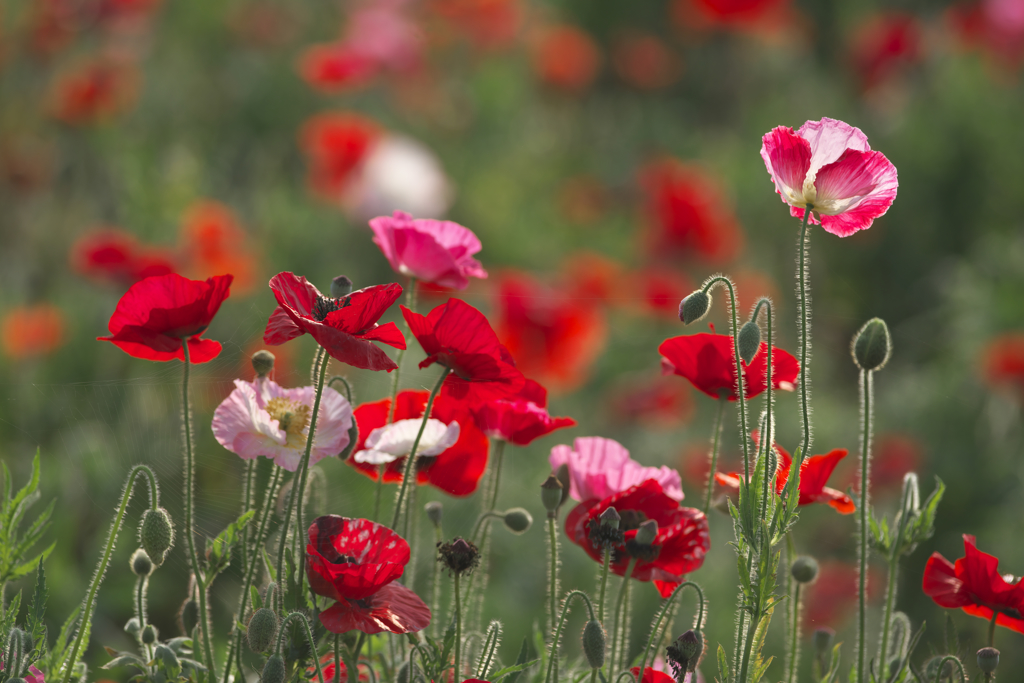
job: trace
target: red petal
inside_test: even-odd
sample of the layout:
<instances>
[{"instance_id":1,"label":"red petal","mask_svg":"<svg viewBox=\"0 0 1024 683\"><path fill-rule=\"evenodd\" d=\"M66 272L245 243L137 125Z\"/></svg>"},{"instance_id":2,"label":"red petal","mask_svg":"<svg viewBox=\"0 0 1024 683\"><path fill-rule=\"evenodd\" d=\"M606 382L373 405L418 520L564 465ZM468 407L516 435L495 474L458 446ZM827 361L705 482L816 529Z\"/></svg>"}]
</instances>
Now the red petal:
<instances>
[{"instance_id":1,"label":"red petal","mask_svg":"<svg viewBox=\"0 0 1024 683\"><path fill-rule=\"evenodd\" d=\"M931 555L927 562L923 576L923 592L930 597L940 606L946 608L956 608L963 607L972 603L964 584L956 575L955 566L937 552Z\"/></svg>"},{"instance_id":2,"label":"red petal","mask_svg":"<svg viewBox=\"0 0 1024 683\"><path fill-rule=\"evenodd\" d=\"M268 284L274 293L276 299L279 304L288 308L299 317L309 317L318 299L322 296L317 288L308 282L305 277L297 276L291 272L282 272L272 277Z\"/></svg>"},{"instance_id":3,"label":"red petal","mask_svg":"<svg viewBox=\"0 0 1024 683\"><path fill-rule=\"evenodd\" d=\"M358 630L368 634L373 634L385 631L398 634L422 630L430 623L431 615L430 610L414 592L399 584L391 583L363 601L367 606L345 600L338 601L329 609L319 614L321 622L327 630L333 633L342 633L352 630Z\"/></svg>"},{"instance_id":4,"label":"red petal","mask_svg":"<svg viewBox=\"0 0 1024 683\"><path fill-rule=\"evenodd\" d=\"M856 511L856 506L853 500L849 496L842 492L828 487L824 487L815 502L823 502L829 505L842 515L851 514Z\"/></svg>"},{"instance_id":5,"label":"red petal","mask_svg":"<svg viewBox=\"0 0 1024 683\"><path fill-rule=\"evenodd\" d=\"M353 335L361 335L373 327L384 313L402 295L402 288L397 282L386 285L376 285L355 291L343 299L348 304L328 314L323 322L328 325Z\"/></svg>"},{"instance_id":6,"label":"red petal","mask_svg":"<svg viewBox=\"0 0 1024 683\"><path fill-rule=\"evenodd\" d=\"M397 349L406 350L406 340L404 335L393 322L389 322L383 325L377 325L366 332L357 336L361 339L371 341L376 341L387 344Z\"/></svg>"},{"instance_id":7,"label":"red petal","mask_svg":"<svg viewBox=\"0 0 1024 683\"><path fill-rule=\"evenodd\" d=\"M675 679L663 672L654 669L650 667L645 667L643 676L640 683L675 683ZM639 673L639 667L634 667L629 670L633 675L635 680Z\"/></svg>"},{"instance_id":8,"label":"red petal","mask_svg":"<svg viewBox=\"0 0 1024 683\"><path fill-rule=\"evenodd\" d=\"M280 345L306 333L305 331L294 319L288 308L278 305L270 317L263 338L265 343L272 345Z\"/></svg>"},{"instance_id":9,"label":"red petal","mask_svg":"<svg viewBox=\"0 0 1024 683\"><path fill-rule=\"evenodd\" d=\"M845 458L848 453L846 449L835 449L825 455L816 455L805 459L801 468L800 479L800 496L814 496L820 494L830 476L841 459Z\"/></svg>"}]
</instances>

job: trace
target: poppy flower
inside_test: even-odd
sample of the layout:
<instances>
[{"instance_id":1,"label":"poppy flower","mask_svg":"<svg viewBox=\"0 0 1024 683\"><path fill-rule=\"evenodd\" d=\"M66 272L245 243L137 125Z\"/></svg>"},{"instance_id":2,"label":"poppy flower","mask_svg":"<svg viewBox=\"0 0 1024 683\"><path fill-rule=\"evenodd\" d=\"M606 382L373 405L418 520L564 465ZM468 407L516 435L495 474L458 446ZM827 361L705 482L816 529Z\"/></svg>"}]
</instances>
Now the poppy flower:
<instances>
[{"instance_id":1,"label":"poppy flower","mask_svg":"<svg viewBox=\"0 0 1024 683\"><path fill-rule=\"evenodd\" d=\"M849 452L845 449L835 449L824 455L815 455L804 459L800 473L798 505L806 505L814 503L824 503L832 507L841 514L852 514L856 509L853 500L841 491L824 486L837 465ZM781 495L786 486L792 466L792 456L784 449L776 444L775 449L779 457L778 467L775 479L776 494ZM742 476L737 472L725 474L716 472L715 479L719 485L732 490L739 490Z\"/></svg>"},{"instance_id":2,"label":"poppy flower","mask_svg":"<svg viewBox=\"0 0 1024 683\"><path fill-rule=\"evenodd\" d=\"M488 51L499 50L509 46L513 43L522 24L524 12L519 0L432 0L428 4L429 9L437 16L453 27L479 49Z\"/></svg>"},{"instance_id":3,"label":"poppy flower","mask_svg":"<svg viewBox=\"0 0 1024 683\"><path fill-rule=\"evenodd\" d=\"M869 91L883 84L904 68L920 61L922 54L923 32L919 21L914 15L903 12L886 12L874 15L858 27L851 38L849 50L850 62L863 90Z\"/></svg>"},{"instance_id":4,"label":"poppy flower","mask_svg":"<svg viewBox=\"0 0 1024 683\"><path fill-rule=\"evenodd\" d=\"M72 246L70 253L70 264L77 273L89 278L108 281L128 286L148 277L173 273L177 270L174 257L167 251L142 246L131 234L115 228L104 228L91 231L78 238Z\"/></svg>"},{"instance_id":5,"label":"poppy flower","mask_svg":"<svg viewBox=\"0 0 1024 683\"><path fill-rule=\"evenodd\" d=\"M430 623L431 611L413 591L395 582L403 573L410 556L409 543L389 529L368 520L327 515L316 518L309 528L306 552L306 572L312 592L336 600L334 605L319 614L320 621L328 631L339 634L355 629L371 635L386 631L399 634L422 630Z\"/></svg>"},{"instance_id":6,"label":"poppy flower","mask_svg":"<svg viewBox=\"0 0 1024 683\"><path fill-rule=\"evenodd\" d=\"M658 347L662 357L662 372L666 375L675 374L688 379L695 388L713 398L724 397L731 401L736 400L736 378L733 339L731 335L700 333L696 334L669 338ZM745 391L747 400L756 396L767 389L767 343L763 342L749 365L744 363ZM772 376L773 388L792 391L799 372L799 363L790 353L776 347L772 354L773 371Z\"/></svg>"},{"instance_id":7,"label":"poppy flower","mask_svg":"<svg viewBox=\"0 0 1024 683\"><path fill-rule=\"evenodd\" d=\"M465 289L469 284L469 277L486 278L487 274L479 262L472 255L480 251L481 243L472 231L454 222L429 219L414 219L407 213L396 210L392 216L379 216L369 221L374 241L384 254L395 272L424 281L459 290Z\"/></svg>"},{"instance_id":8,"label":"poppy flower","mask_svg":"<svg viewBox=\"0 0 1024 683\"><path fill-rule=\"evenodd\" d=\"M533 68L538 77L543 83L568 92L580 93L586 90L597 77L601 60L599 48L594 39L583 29L570 25L557 25L542 29L533 47Z\"/></svg>"},{"instance_id":9,"label":"poppy flower","mask_svg":"<svg viewBox=\"0 0 1024 683\"><path fill-rule=\"evenodd\" d=\"M347 681L347 667L343 659L338 659L336 668L334 652L329 652L320 658L321 670L325 682L331 682L335 680L337 675L337 681ZM360 661L358 665L358 681L362 682L366 682L370 681L369 669L365 662ZM309 666L306 670L306 678L312 682L319 682L315 667Z\"/></svg>"},{"instance_id":10,"label":"poppy flower","mask_svg":"<svg viewBox=\"0 0 1024 683\"><path fill-rule=\"evenodd\" d=\"M661 429L672 428L688 420L692 412L693 404L689 389L684 385L668 377L642 375L618 381L608 393L608 403L612 417L625 422L639 422L645 426Z\"/></svg>"},{"instance_id":11,"label":"poppy flower","mask_svg":"<svg viewBox=\"0 0 1024 683\"><path fill-rule=\"evenodd\" d=\"M214 411L212 430L217 441L228 450L248 460L263 456L273 459L277 465L289 471L296 471L304 453L315 395L315 388L310 386L287 389L266 378L258 378L254 381L234 380L235 389ZM342 395L331 387L324 387L314 440L309 459L310 467L326 457L335 457L347 447L350 441L349 430L352 424L352 407Z\"/></svg>"},{"instance_id":12,"label":"poppy flower","mask_svg":"<svg viewBox=\"0 0 1024 683\"><path fill-rule=\"evenodd\" d=\"M450 447L435 456L423 456L422 451L416 456L417 483L431 485L454 496L468 496L474 492L486 469L489 449L488 439L476 426L464 404L442 394L434 401L431 417L446 425L457 423L459 427L458 440ZM358 427L359 437L353 452L365 450L368 436L386 425L390 408L390 398L363 404L355 409L354 415ZM418 423L422 418L429 392L408 390L398 393L394 421L414 420ZM384 482L401 482L405 459L402 455L384 467ZM346 462L375 481L379 475L379 467L373 464L357 462L353 455Z\"/></svg>"},{"instance_id":13,"label":"poppy flower","mask_svg":"<svg viewBox=\"0 0 1024 683\"><path fill-rule=\"evenodd\" d=\"M727 262L737 255L743 245L743 236L736 218L727 207L728 203L717 181L704 171L671 158L651 162L639 170L638 182L643 198L642 208L647 228L645 240L648 253L655 259L695 258L715 263Z\"/></svg>"},{"instance_id":14,"label":"poppy flower","mask_svg":"<svg viewBox=\"0 0 1024 683\"><path fill-rule=\"evenodd\" d=\"M845 237L871 226L874 219L884 215L895 199L898 184L896 167L881 153L871 150L866 136L857 128L838 120L823 118L819 121L808 121L796 132L785 126L778 126L764 136L761 155L783 202L790 204L792 216L802 219L807 206L819 215L818 220L812 215L809 220L815 224L820 223L825 230L840 237Z\"/></svg>"},{"instance_id":15,"label":"poppy flower","mask_svg":"<svg viewBox=\"0 0 1024 683\"><path fill-rule=\"evenodd\" d=\"M628 287L633 297L640 302L642 309L649 313L677 321L679 301L694 290L694 285L686 276L671 269L657 266L650 266L629 275Z\"/></svg>"},{"instance_id":16,"label":"poppy flower","mask_svg":"<svg viewBox=\"0 0 1024 683\"><path fill-rule=\"evenodd\" d=\"M437 155L423 143L404 135L386 134L369 149L364 162L349 189L342 198L342 206L356 220L363 221L398 210L426 218L437 218L444 214L451 205L455 194L453 186L446 174Z\"/></svg>"},{"instance_id":17,"label":"poppy flower","mask_svg":"<svg viewBox=\"0 0 1024 683\"><path fill-rule=\"evenodd\" d=\"M111 336L97 339L111 342L133 357L157 361L184 360L183 341L187 340L191 363L204 363L216 358L221 349L221 344L213 340L200 338L228 295L233 275L218 275L203 281L190 280L174 273L146 278L132 285L119 301L108 325Z\"/></svg>"},{"instance_id":18,"label":"poppy flower","mask_svg":"<svg viewBox=\"0 0 1024 683\"><path fill-rule=\"evenodd\" d=\"M380 70L373 60L343 42L334 43L313 45L305 49L298 60L297 69L300 77L316 90L324 93L333 94L363 87L370 83Z\"/></svg>"},{"instance_id":19,"label":"poppy flower","mask_svg":"<svg viewBox=\"0 0 1024 683\"><path fill-rule=\"evenodd\" d=\"M220 272L231 272L235 277L234 285L237 293L250 290L254 285L256 265L256 257L252 250L249 237L230 208L220 202L205 200L194 203L186 210L180 231L185 259L191 272L198 277Z\"/></svg>"},{"instance_id":20,"label":"poppy flower","mask_svg":"<svg viewBox=\"0 0 1024 683\"><path fill-rule=\"evenodd\" d=\"M459 299L451 298L446 303L436 307L425 317L400 305L402 313L412 333L428 355L419 365L421 369L437 363L451 370L444 383L442 393L456 399L476 403L514 396L522 387L525 380L508 350L499 341L486 318L480 311Z\"/></svg>"},{"instance_id":21,"label":"poppy flower","mask_svg":"<svg viewBox=\"0 0 1024 683\"><path fill-rule=\"evenodd\" d=\"M618 262L594 252L582 251L568 256L562 266L561 283L560 288L568 292L569 296L574 299L607 304L613 303L621 287L623 268Z\"/></svg>"},{"instance_id":22,"label":"poppy flower","mask_svg":"<svg viewBox=\"0 0 1024 683\"><path fill-rule=\"evenodd\" d=\"M497 298L497 332L500 339L519 362L524 373L535 378L553 391L565 393L584 383L594 362L603 350L607 339L607 325L604 311L597 301L575 298L564 288L548 288L526 273L506 272L499 276Z\"/></svg>"},{"instance_id":23,"label":"poppy flower","mask_svg":"<svg viewBox=\"0 0 1024 683\"><path fill-rule=\"evenodd\" d=\"M65 321L60 309L50 304L43 303L30 306L17 307L7 312L0 323L0 345L7 356L14 360L20 360L47 355L61 346L65 340Z\"/></svg>"},{"instance_id":24,"label":"poppy flower","mask_svg":"<svg viewBox=\"0 0 1024 683\"><path fill-rule=\"evenodd\" d=\"M666 46L664 42L655 35L631 31L622 34L614 42L612 54L612 63L618 76L629 85L643 91L662 89L674 84L680 77L682 70L680 58Z\"/></svg>"},{"instance_id":25,"label":"poppy flower","mask_svg":"<svg viewBox=\"0 0 1024 683\"><path fill-rule=\"evenodd\" d=\"M405 349L405 337L393 322L381 325L376 322L403 292L401 286L395 283L364 288L339 299L325 297L303 277L297 276L290 272L282 272L273 277L269 284L279 304L270 317L264 335L264 343L277 346L308 332L335 359L361 369L390 371L398 367L373 341L377 341L399 349Z\"/></svg>"},{"instance_id":26,"label":"poppy flower","mask_svg":"<svg viewBox=\"0 0 1024 683\"><path fill-rule=\"evenodd\" d=\"M785 27L789 17L790 0L674 0L670 7L670 13L673 20L679 27L688 30L702 30L719 29L766 34L774 33Z\"/></svg>"},{"instance_id":27,"label":"poppy flower","mask_svg":"<svg viewBox=\"0 0 1024 683\"><path fill-rule=\"evenodd\" d=\"M552 471L556 471L563 465L567 466L570 485L569 496L580 502L605 499L649 480L656 481L663 495L680 502L684 497L678 472L668 467L646 467L631 459L629 451L616 441L600 437L577 437L572 446L558 445L551 449L549 461Z\"/></svg>"},{"instance_id":28,"label":"poppy flower","mask_svg":"<svg viewBox=\"0 0 1024 683\"><path fill-rule=\"evenodd\" d=\"M315 194L328 201L334 202L340 199L372 147L379 141L382 131L376 123L365 117L349 112L329 112L313 116L304 123L299 135L300 148L308 159L308 185Z\"/></svg>"},{"instance_id":29,"label":"poppy flower","mask_svg":"<svg viewBox=\"0 0 1024 683\"><path fill-rule=\"evenodd\" d=\"M676 683L675 679L671 676L662 671L657 670L651 667L645 667L642 679L639 683ZM632 667L630 671L633 675L635 680L638 678L640 667Z\"/></svg>"},{"instance_id":30,"label":"poppy flower","mask_svg":"<svg viewBox=\"0 0 1024 683\"><path fill-rule=\"evenodd\" d=\"M995 387L1004 386L1015 387L1024 391L1024 332L1011 332L997 336L988 343L982 354L982 362L984 378L990 385Z\"/></svg>"},{"instance_id":31,"label":"poppy flower","mask_svg":"<svg viewBox=\"0 0 1024 683\"><path fill-rule=\"evenodd\" d=\"M106 57L97 57L79 64L58 74L55 78L51 96L51 111L54 118L71 125L90 125L106 121L123 112L133 105L137 95L139 76L138 70L133 63Z\"/></svg>"},{"instance_id":32,"label":"poppy flower","mask_svg":"<svg viewBox=\"0 0 1024 683\"><path fill-rule=\"evenodd\" d=\"M410 454L417 438L421 439L417 445L417 457L434 457L444 452L458 441L460 430L459 422L446 423L429 417L424 426L422 419L403 419L375 429L366 437L363 450L356 451L352 457L355 462L376 465L387 464Z\"/></svg>"},{"instance_id":33,"label":"poppy flower","mask_svg":"<svg viewBox=\"0 0 1024 683\"><path fill-rule=\"evenodd\" d=\"M599 517L608 507L614 507L621 518L619 529L624 532L623 542L614 544L610 567L616 575L623 576L631 559L628 549L641 523L651 519L658 523L657 535L652 546L657 554L652 558L638 558L631 574L638 581L652 581L662 597L668 597L682 581L684 574L699 569L710 546L707 519L700 510L680 506L678 500L664 493L661 485L654 479L647 480L603 499L593 498L581 502L566 516L565 527L569 539L584 549L595 561L603 562L603 551L591 537L591 527L602 524Z\"/></svg>"},{"instance_id":34,"label":"poppy flower","mask_svg":"<svg viewBox=\"0 0 1024 683\"><path fill-rule=\"evenodd\" d=\"M998 572L998 558L977 549L975 536L964 534L965 556L952 563L936 552L931 555L925 567L923 578L923 592L941 607L948 609L962 608L965 613L988 620L997 613L996 624L1024 634L1024 586L1019 579L1012 582Z\"/></svg>"},{"instance_id":35,"label":"poppy flower","mask_svg":"<svg viewBox=\"0 0 1024 683\"><path fill-rule=\"evenodd\" d=\"M946 12L946 20L964 47L983 51L995 64L1005 69L1017 69L1024 60L1024 13L1018 0L981 0L977 2L960 3L949 7Z\"/></svg>"},{"instance_id":36,"label":"poppy flower","mask_svg":"<svg viewBox=\"0 0 1024 683\"><path fill-rule=\"evenodd\" d=\"M516 396L483 403L473 411L478 426L489 437L506 441L521 446L527 445L536 439L551 433L556 430L577 425L576 421L567 417L552 417L547 410L547 390L535 381L526 379L522 389Z\"/></svg>"}]
</instances>

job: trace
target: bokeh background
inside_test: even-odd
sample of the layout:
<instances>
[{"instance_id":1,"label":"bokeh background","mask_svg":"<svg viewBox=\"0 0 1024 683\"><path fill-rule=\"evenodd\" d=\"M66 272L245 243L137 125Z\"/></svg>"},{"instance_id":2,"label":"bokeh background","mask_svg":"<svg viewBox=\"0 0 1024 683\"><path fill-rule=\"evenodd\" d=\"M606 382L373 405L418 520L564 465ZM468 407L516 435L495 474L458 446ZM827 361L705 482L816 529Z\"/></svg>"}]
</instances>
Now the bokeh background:
<instances>
[{"instance_id":1,"label":"bokeh background","mask_svg":"<svg viewBox=\"0 0 1024 683\"><path fill-rule=\"evenodd\" d=\"M936 474L949 485L934 535L904 566L897 607L928 626L914 663L951 648L972 664L987 624L958 612L950 614L961 644L944 637L947 616L919 588L927 555L963 556L961 534L971 533L1007 574L1024 574L1021 403L1024 397L1024 132L1020 69L1024 51L1024 1L846 3L817 0L374 0L356 1L3 0L0 10L0 453L20 485L38 447L42 458L42 501L58 500L48 538L51 636L84 594L126 472L137 461L156 468L173 515L181 506L180 364L147 364L97 341L120 295L141 276L173 270L196 279L231 271L236 284L206 336L222 341L225 352L195 373L195 414L199 437L198 532L212 536L238 514L242 462L211 438L211 412L248 368L275 300L264 282L277 271L293 270L326 290L333 275L348 274L358 286L399 280L370 238L366 219L398 209L457 221L477 232L488 277L460 295L486 312L524 371L551 389L551 413L575 417L580 425L508 453L499 507L525 506L538 521L525 536L495 533L486 616L504 620L506 662L543 619L544 539L539 491L551 446L585 434L617 438L644 464L679 467L691 505L701 499L715 402L659 371L658 343L684 331L676 318L677 302L710 274L724 271L736 280L744 310L761 294L775 298L779 346L796 352L794 257L798 225L775 193L759 154L761 136L773 127L828 116L859 126L899 170L900 190L892 209L868 230L845 239L812 229L815 452L857 447L857 374L847 351L852 333L870 316L888 320L896 346L893 360L877 378L875 497L878 512L891 514L904 472L916 470L927 493ZM796 543L824 566L809 600L806 628L834 627L851 662L855 583L854 519L814 505L804 509ZM131 614L129 557L136 517L130 518L100 596L89 659L95 667L107 660L100 646L131 647L121 628ZM710 642L730 643L736 582L728 518L712 512L712 554L693 578L708 586ZM368 516L374 485L340 461L320 464L314 512ZM180 542L151 583L151 617L165 636L176 634L175 615L186 591L186 558ZM308 336L276 349L278 383L307 385L313 346ZM423 488L417 501L444 500L447 536L467 532L480 504ZM596 565L563 538L564 587L593 587ZM225 634L238 598L234 568L215 587L214 624ZM351 370L358 403L387 396L390 377ZM796 395L780 395L780 442L792 450L798 437ZM634 606L635 648L658 601L654 589L641 585ZM1019 633L999 629L1004 671L1024 665ZM415 369L418 348L407 355L402 388L428 388L437 373ZM428 589L431 534L422 522L416 588ZM730 411L722 455L726 468L739 460L739 442ZM829 480L840 490L855 484L853 454ZM442 302L449 293L422 289L419 309ZM781 617L775 620L768 651L782 653ZM725 304L719 296L710 322L726 332ZM872 576L877 616L884 565ZM126 681L128 669L92 674Z\"/></svg>"}]
</instances>

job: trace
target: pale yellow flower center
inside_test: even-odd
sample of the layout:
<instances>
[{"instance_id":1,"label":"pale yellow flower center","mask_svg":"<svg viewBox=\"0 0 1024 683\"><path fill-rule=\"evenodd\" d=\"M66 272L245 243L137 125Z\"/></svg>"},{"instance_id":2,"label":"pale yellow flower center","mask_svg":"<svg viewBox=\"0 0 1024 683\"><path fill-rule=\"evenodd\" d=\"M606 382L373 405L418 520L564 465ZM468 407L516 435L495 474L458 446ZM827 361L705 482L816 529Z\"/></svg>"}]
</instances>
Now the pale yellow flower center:
<instances>
[{"instance_id":1,"label":"pale yellow flower center","mask_svg":"<svg viewBox=\"0 0 1024 683\"><path fill-rule=\"evenodd\" d=\"M272 419L278 420L280 429L291 435L302 435L310 421L310 407L297 401L291 400L281 397L270 399L266 405L266 411Z\"/></svg>"}]
</instances>

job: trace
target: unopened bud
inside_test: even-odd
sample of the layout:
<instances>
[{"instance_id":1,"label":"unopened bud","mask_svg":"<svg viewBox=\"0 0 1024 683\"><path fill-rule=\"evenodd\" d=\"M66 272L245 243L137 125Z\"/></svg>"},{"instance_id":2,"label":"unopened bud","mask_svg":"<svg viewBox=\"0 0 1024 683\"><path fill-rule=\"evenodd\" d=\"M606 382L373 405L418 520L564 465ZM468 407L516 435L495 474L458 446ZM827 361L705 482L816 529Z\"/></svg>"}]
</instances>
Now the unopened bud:
<instances>
[{"instance_id":1,"label":"unopened bud","mask_svg":"<svg viewBox=\"0 0 1024 683\"><path fill-rule=\"evenodd\" d=\"M257 350L251 357L251 362L253 369L258 377L265 377L273 370L275 362L275 355L271 352L267 350Z\"/></svg>"},{"instance_id":2,"label":"unopened bud","mask_svg":"<svg viewBox=\"0 0 1024 683\"><path fill-rule=\"evenodd\" d=\"M674 641L666 650L667 656L674 670L679 674L686 672L693 672L703 654L704 646L703 636L699 629L692 629L685 632Z\"/></svg>"},{"instance_id":3,"label":"unopened bud","mask_svg":"<svg viewBox=\"0 0 1024 683\"><path fill-rule=\"evenodd\" d=\"M593 619L588 621L585 625L582 636L583 648L587 661L591 669L598 669L602 668L605 661L606 635L605 631L602 625L599 621Z\"/></svg>"},{"instance_id":4,"label":"unopened bud","mask_svg":"<svg viewBox=\"0 0 1024 683\"><path fill-rule=\"evenodd\" d=\"M793 577L797 582L806 584L812 582L817 577L819 569L818 563L813 557L807 556L798 556L791 566L791 573Z\"/></svg>"},{"instance_id":5,"label":"unopened bud","mask_svg":"<svg viewBox=\"0 0 1024 683\"><path fill-rule=\"evenodd\" d=\"M286 676L286 669L284 659L278 654L274 654L267 659L264 666L261 677L261 683L284 683Z\"/></svg>"},{"instance_id":6,"label":"unopened bud","mask_svg":"<svg viewBox=\"0 0 1024 683\"><path fill-rule=\"evenodd\" d=\"M148 509L144 514L139 529L139 537L140 543L155 565L159 566L164 561L166 552L171 548L174 538L174 530L170 516L164 508Z\"/></svg>"},{"instance_id":7,"label":"unopened bud","mask_svg":"<svg viewBox=\"0 0 1024 683\"><path fill-rule=\"evenodd\" d=\"M778 466L778 457L775 448L771 446L767 447L766 462L765 464L766 468L765 476L768 481L772 481Z\"/></svg>"},{"instance_id":8,"label":"unopened bud","mask_svg":"<svg viewBox=\"0 0 1024 683\"><path fill-rule=\"evenodd\" d=\"M622 518L614 507L607 507L599 516L601 526L608 527L615 529L619 527Z\"/></svg>"},{"instance_id":9,"label":"unopened bud","mask_svg":"<svg viewBox=\"0 0 1024 683\"><path fill-rule=\"evenodd\" d=\"M155 626L149 623L142 631L141 638L142 643L150 645L157 641L158 632Z\"/></svg>"},{"instance_id":10,"label":"unopened bud","mask_svg":"<svg viewBox=\"0 0 1024 683\"><path fill-rule=\"evenodd\" d=\"M746 364L750 364L760 347L761 341L761 330L758 324L754 320L750 320L742 326L738 334L738 349L740 357Z\"/></svg>"},{"instance_id":11,"label":"unopened bud","mask_svg":"<svg viewBox=\"0 0 1024 683\"><path fill-rule=\"evenodd\" d=\"M998 666L1000 654L999 650L992 647L985 647L977 651L977 664L983 673L990 674L994 672Z\"/></svg>"},{"instance_id":12,"label":"unopened bud","mask_svg":"<svg viewBox=\"0 0 1024 683\"><path fill-rule=\"evenodd\" d=\"M424 508L428 518L435 527L440 527L443 516L443 504L439 501L433 501L426 504Z\"/></svg>"},{"instance_id":13,"label":"unopened bud","mask_svg":"<svg viewBox=\"0 0 1024 683\"><path fill-rule=\"evenodd\" d=\"M262 653L267 651L273 643L278 630L278 618L272 609L264 607L254 612L248 623L246 635L249 646L254 652Z\"/></svg>"},{"instance_id":14,"label":"unopened bud","mask_svg":"<svg viewBox=\"0 0 1024 683\"><path fill-rule=\"evenodd\" d=\"M678 311L680 321L688 325L698 321L706 315L710 308L711 304L711 296L707 293L701 290L697 290L686 297L680 302Z\"/></svg>"},{"instance_id":15,"label":"unopened bud","mask_svg":"<svg viewBox=\"0 0 1024 683\"><path fill-rule=\"evenodd\" d=\"M557 512L562 502L563 486L556 476L552 474L541 484L541 497L543 505L548 512L550 516L554 516Z\"/></svg>"},{"instance_id":16,"label":"unopened bud","mask_svg":"<svg viewBox=\"0 0 1024 683\"><path fill-rule=\"evenodd\" d=\"M504 519L504 524L508 530L517 535L525 533L529 529L532 524L532 517L526 509L520 507L518 508L513 508L505 512Z\"/></svg>"},{"instance_id":17,"label":"unopened bud","mask_svg":"<svg viewBox=\"0 0 1024 683\"><path fill-rule=\"evenodd\" d=\"M130 562L131 568L134 574L144 577L149 576L153 569L153 564L149 556L143 548L138 548L132 556Z\"/></svg>"},{"instance_id":18,"label":"unopened bud","mask_svg":"<svg viewBox=\"0 0 1024 683\"><path fill-rule=\"evenodd\" d=\"M190 637L198 623L199 619L199 610L198 603L194 600L190 598L183 603L180 614L180 619L179 624L185 636Z\"/></svg>"},{"instance_id":19,"label":"unopened bud","mask_svg":"<svg viewBox=\"0 0 1024 683\"><path fill-rule=\"evenodd\" d=\"M812 638L813 644L816 654L820 657L829 653L832 647L835 635L835 631L827 626L815 629Z\"/></svg>"},{"instance_id":20,"label":"unopened bud","mask_svg":"<svg viewBox=\"0 0 1024 683\"><path fill-rule=\"evenodd\" d=\"M559 482L562 484L562 495L559 507L565 504L570 494L571 486L571 481L567 464L562 464L554 473Z\"/></svg>"},{"instance_id":21,"label":"unopened bud","mask_svg":"<svg viewBox=\"0 0 1024 683\"><path fill-rule=\"evenodd\" d=\"M642 522L638 528L634 539L637 544L644 546L649 546L653 544L658 534L658 524L656 520L652 519Z\"/></svg>"},{"instance_id":22,"label":"unopened bud","mask_svg":"<svg viewBox=\"0 0 1024 683\"><path fill-rule=\"evenodd\" d=\"M885 322L879 318L873 318L865 323L855 335L851 347L853 358L858 367L867 371L881 370L890 358L892 345L890 334Z\"/></svg>"},{"instance_id":23,"label":"unopened bud","mask_svg":"<svg viewBox=\"0 0 1024 683\"><path fill-rule=\"evenodd\" d=\"M332 298L340 298L349 295L353 290L353 283L350 278L344 275L339 275L332 280L330 291Z\"/></svg>"}]
</instances>

